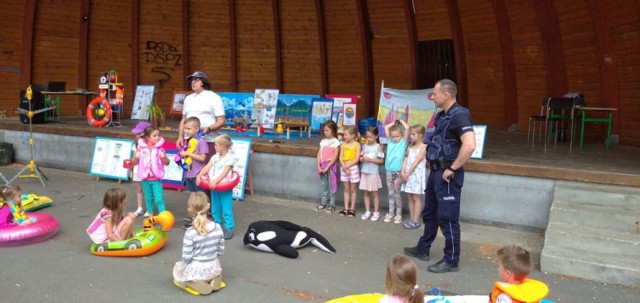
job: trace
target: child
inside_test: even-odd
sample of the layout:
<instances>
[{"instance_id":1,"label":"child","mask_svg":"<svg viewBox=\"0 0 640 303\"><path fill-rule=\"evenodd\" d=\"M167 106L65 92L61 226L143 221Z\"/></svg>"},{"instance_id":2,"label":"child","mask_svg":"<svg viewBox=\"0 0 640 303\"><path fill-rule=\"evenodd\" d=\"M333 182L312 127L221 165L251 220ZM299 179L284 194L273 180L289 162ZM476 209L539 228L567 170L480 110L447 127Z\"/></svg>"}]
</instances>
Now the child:
<instances>
[{"instance_id":1,"label":"child","mask_svg":"<svg viewBox=\"0 0 640 303\"><path fill-rule=\"evenodd\" d=\"M421 196L425 191L426 187L426 146L423 142L423 138L425 134L425 128L421 125L415 125L410 128L411 136L411 143L406 154L402 169L402 178L407 182L402 185L402 190L408 194L410 217L404 224L404 228L408 230L416 229L420 227L420 223L418 223L422 205Z\"/></svg>"},{"instance_id":2,"label":"child","mask_svg":"<svg viewBox=\"0 0 640 303\"><path fill-rule=\"evenodd\" d=\"M125 189L121 188L111 188L104 195L102 208L88 228L87 232L94 243L99 244L104 242L119 241L133 237L133 229L136 217L136 213L130 212L125 216L124 213L127 197L127 193Z\"/></svg>"},{"instance_id":3,"label":"child","mask_svg":"<svg viewBox=\"0 0 640 303\"><path fill-rule=\"evenodd\" d=\"M361 149L360 143L357 142L358 134L356 127L352 126L347 126L344 131L344 141L341 146L340 153L341 175L341 180L344 186L344 209L338 213L342 216L355 217L355 208L357 193L357 184L360 180L360 175L358 166Z\"/></svg>"},{"instance_id":4,"label":"child","mask_svg":"<svg viewBox=\"0 0 640 303\"><path fill-rule=\"evenodd\" d=\"M151 126L144 128L143 137L138 140L138 149L134 155L133 164L138 166L138 171L141 181L146 203L147 209L145 216L153 216L154 210L154 201L159 213L167 209L166 207L163 195L162 180L164 176L164 167L170 163L163 146L164 140L160 135L159 130Z\"/></svg>"},{"instance_id":5,"label":"child","mask_svg":"<svg viewBox=\"0 0 640 303\"><path fill-rule=\"evenodd\" d=\"M402 255L395 255L387 262L385 288L387 294L378 301L381 303L424 303L424 298L421 290L417 283L417 267L413 261Z\"/></svg>"},{"instance_id":6,"label":"child","mask_svg":"<svg viewBox=\"0 0 640 303\"><path fill-rule=\"evenodd\" d=\"M402 204L401 187L404 181L401 176L401 171L409 137L410 131L406 122L400 119L384 126L385 134L388 140L385 163L387 185L389 200L389 211L383 221L387 223L393 220L396 225L402 223Z\"/></svg>"},{"instance_id":7,"label":"child","mask_svg":"<svg viewBox=\"0 0 640 303\"><path fill-rule=\"evenodd\" d=\"M197 186L197 181L196 177L205 165L205 160L209 152L207 142L202 137L200 131L200 119L194 116L186 119L184 125L184 132L187 138L184 141L183 148L177 156L180 165L185 171L185 180L186 190L190 192L205 191L201 187ZM191 226L190 222L190 218L185 218L185 229Z\"/></svg>"},{"instance_id":8,"label":"child","mask_svg":"<svg viewBox=\"0 0 640 303\"><path fill-rule=\"evenodd\" d=\"M533 264L529 252L523 248L515 245L501 247L497 252L498 274L500 281L495 283L492 291L490 295L490 303L498 302L502 303L521 302L537 302L545 297L548 293L548 289L547 285L539 281L527 278L533 267Z\"/></svg>"},{"instance_id":9,"label":"child","mask_svg":"<svg viewBox=\"0 0 640 303\"><path fill-rule=\"evenodd\" d=\"M320 147L317 156L317 171L321 179L323 192L320 204L316 209L316 211L325 210L326 213L333 213L335 210L335 193L337 190L337 183L338 179L337 174L338 171L336 163L338 162L340 142L337 138L337 124L332 120L327 120L322 127L324 137L320 142ZM327 206L327 199L329 203Z\"/></svg>"},{"instance_id":10,"label":"child","mask_svg":"<svg viewBox=\"0 0 640 303\"><path fill-rule=\"evenodd\" d=\"M222 271L218 256L224 253L224 239L222 227L206 217L210 207L207 195L203 192L192 192L189 197L188 202L188 214L193 217L193 226L187 229L183 239L182 260L175 263L173 270L173 274L174 280L184 286L186 282L193 281L202 282L208 285L215 279L221 281L221 275Z\"/></svg>"},{"instance_id":11,"label":"child","mask_svg":"<svg viewBox=\"0 0 640 303\"><path fill-rule=\"evenodd\" d=\"M143 193L137 166L135 166L131 171L131 177L134 182L134 185L136 190L137 204L137 209L135 213L138 216L143 214L144 212L143 206L144 202L144 195ZM135 154L138 148L137 145L138 140L141 138L144 132L144 129L151 126L151 124L143 121L136 124L133 130L130 132L136 136L135 141L133 148L133 153Z\"/></svg>"},{"instance_id":12,"label":"child","mask_svg":"<svg viewBox=\"0 0 640 303\"><path fill-rule=\"evenodd\" d=\"M18 186L9 186L3 189L1 195L4 201L0 207L0 227L14 226L14 224L21 225L28 225L37 221L36 218L29 218L24 212L22 205L22 189Z\"/></svg>"},{"instance_id":13,"label":"child","mask_svg":"<svg viewBox=\"0 0 640 303\"><path fill-rule=\"evenodd\" d=\"M198 174L196 178L198 180L203 174L208 174L210 182L208 186L212 189L216 187L218 183L230 174L235 164L235 159L230 149L232 145L231 139L227 134L223 134L216 137L214 141L215 153L211 158L209 162ZM224 220L225 229L224 234L224 239L230 239L233 237L234 223L232 208L232 191L217 191L211 190L211 211L214 221L220 223Z\"/></svg>"},{"instance_id":14,"label":"child","mask_svg":"<svg viewBox=\"0 0 640 303\"><path fill-rule=\"evenodd\" d=\"M378 165L384 163L384 152L382 151L382 147L379 143L379 138L377 126L372 126L367 128L365 136L367 141L363 148L362 155L359 160L362 162L361 175L361 180L359 188L363 191L366 212L361 217L362 221L370 218L374 222L379 220L380 216L379 209L379 200L378 191L382 186L381 178L380 178ZM369 193L373 196L374 206L374 212L370 213L370 202Z\"/></svg>"}]
</instances>

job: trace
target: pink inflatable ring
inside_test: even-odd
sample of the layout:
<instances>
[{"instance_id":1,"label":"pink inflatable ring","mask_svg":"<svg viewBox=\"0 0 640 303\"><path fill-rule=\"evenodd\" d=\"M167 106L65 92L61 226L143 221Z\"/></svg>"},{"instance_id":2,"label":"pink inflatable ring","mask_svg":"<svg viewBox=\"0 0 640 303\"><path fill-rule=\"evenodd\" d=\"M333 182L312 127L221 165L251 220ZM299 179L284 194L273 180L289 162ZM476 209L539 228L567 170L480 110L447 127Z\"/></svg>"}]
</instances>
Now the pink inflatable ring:
<instances>
[{"instance_id":1,"label":"pink inflatable ring","mask_svg":"<svg viewBox=\"0 0 640 303\"><path fill-rule=\"evenodd\" d=\"M232 170L229 176L228 176L220 181L215 188L211 189L209 185L210 180L208 174L203 175L198 181L198 185L202 188L206 190L221 191L230 191L238 184L240 180L240 176L236 171Z\"/></svg>"},{"instance_id":2,"label":"pink inflatable ring","mask_svg":"<svg viewBox=\"0 0 640 303\"><path fill-rule=\"evenodd\" d=\"M37 243L48 239L54 236L57 232L59 225L58 219L52 215L45 213L29 213L28 217L37 219L36 223L21 226L19 225L8 226L0 229L0 247L16 246Z\"/></svg>"}]
</instances>

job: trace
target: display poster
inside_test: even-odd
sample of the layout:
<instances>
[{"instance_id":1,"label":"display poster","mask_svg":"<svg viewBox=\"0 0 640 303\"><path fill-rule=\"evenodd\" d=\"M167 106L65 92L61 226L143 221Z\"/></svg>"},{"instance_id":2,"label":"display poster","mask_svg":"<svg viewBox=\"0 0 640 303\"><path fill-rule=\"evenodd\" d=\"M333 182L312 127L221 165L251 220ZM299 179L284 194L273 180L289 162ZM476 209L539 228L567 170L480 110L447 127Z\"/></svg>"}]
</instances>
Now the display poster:
<instances>
[{"instance_id":1,"label":"display poster","mask_svg":"<svg viewBox=\"0 0 640 303\"><path fill-rule=\"evenodd\" d=\"M100 137L96 137L93 156L90 169L90 175L107 178L123 180L129 180L129 169L124 167L124 160L131 159L132 155L133 140Z\"/></svg>"},{"instance_id":2,"label":"display poster","mask_svg":"<svg viewBox=\"0 0 640 303\"><path fill-rule=\"evenodd\" d=\"M179 149L176 146L175 142L166 140L162 147L164 148L167 156L169 160L169 165L165 166L165 173L162 181L163 185L163 188L169 188L178 190L182 190L185 186L184 185L184 172L183 168L174 161L175 157L179 153Z\"/></svg>"},{"instance_id":3,"label":"display poster","mask_svg":"<svg viewBox=\"0 0 640 303\"><path fill-rule=\"evenodd\" d=\"M247 178L248 169L250 158L251 143L251 139L247 138L232 138L233 145L232 146L232 151L236 162L233 169L240 175L241 181L233 189L232 194L232 198L238 200L243 200Z\"/></svg>"},{"instance_id":4,"label":"display poster","mask_svg":"<svg viewBox=\"0 0 640 303\"><path fill-rule=\"evenodd\" d=\"M279 89L256 89L254 95L253 111L252 114L251 119L257 123L267 129L273 129L275 122L278 99Z\"/></svg>"},{"instance_id":5,"label":"display poster","mask_svg":"<svg viewBox=\"0 0 640 303\"><path fill-rule=\"evenodd\" d=\"M327 98L313 98L312 103L311 122L310 127L311 131L320 131L322 124L332 118L333 108L333 99Z\"/></svg>"},{"instance_id":6,"label":"display poster","mask_svg":"<svg viewBox=\"0 0 640 303\"><path fill-rule=\"evenodd\" d=\"M348 103L343 105L343 126L355 126L356 124L356 104Z\"/></svg>"},{"instance_id":7,"label":"display poster","mask_svg":"<svg viewBox=\"0 0 640 303\"><path fill-rule=\"evenodd\" d=\"M377 124L380 136L379 138L381 143L386 144L387 140L384 130L384 126L397 120L402 119L409 125L423 125L426 130L424 139L425 141L433 135L436 109L435 104L431 99L433 93L433 89L412 90L404 90L388 88L384 87L384 81L382 84L379 102L379 106L377 120Z\"/></svg>"},{"instance_id":8,"label":"display poster","mask_svg":"<svg viewBox=\"0 0 640 303\"><path fill-rule=\"evenodd\" d=\"M230 126L239 127L241 123L242 126L253 125L255 121L252 120L254 93L228 92L219 92L217 93L223 101L224 105L226 120L226 125Z\"/></svg>"},{"instance_id":9,"label":"display poster","mask_svg":"<svg viewBox=\"0 0 640 303\"><path fill-rule=\"evenodd\" d=\"M137 85L133 105L131 119L149 120L149 108L153 100L154 95L155 87L154 85Z\"/></svg>"},{"instance_id":10,"label":"display poster","mask_svg":"<svg viewBox=\"0 0 640 303\"><path fill-rule=\"evenodd\" d=\"M473 125L476 141L476 147L474 151L471 156L472 159L483 159L483 154L486 136L487 129L487 125Z\"/></svg>"},{"instance_id":11,"label":"display poster","mask_svg":"<svg viewBox=\"0 0 640 303\"><path fill-rule=\"evenodd\" d=\"M276 123L283 123L301 125L309 125L311 113L311 100L320 96L318 95L283 94L279 94L276 115Z\"/></svg>"},{"instance_id":12,"label":"display poster","mask_svg":"<svg viewBox=\"0 0 640 303\"><path fill-rule=\"evenodd\" d=\"M331 94L324 97L334 99L333 107L332 120L337 123L338 131L338 135L342 134L344 130L344 115L345 113L344 108L344 104L352 104L356 105L359 98L359 96L355 95L339 95ZM356 125L355 120L357 116L354 110L354 123L350 125Z\"/></svg>"},{"instance_id":13,"label":"display poster","mask_svg":"<svg viewBox=\"0 0 640 303\"><path fill-rule=\"evenodd\" d=\"M171 114L178 114L182 115L184 106L184 101L186 97L187 96L192 93L194 92L190 91L182 91L174 90L173 95L172 103L170 111Z\"/></svg>"}]
</instances>

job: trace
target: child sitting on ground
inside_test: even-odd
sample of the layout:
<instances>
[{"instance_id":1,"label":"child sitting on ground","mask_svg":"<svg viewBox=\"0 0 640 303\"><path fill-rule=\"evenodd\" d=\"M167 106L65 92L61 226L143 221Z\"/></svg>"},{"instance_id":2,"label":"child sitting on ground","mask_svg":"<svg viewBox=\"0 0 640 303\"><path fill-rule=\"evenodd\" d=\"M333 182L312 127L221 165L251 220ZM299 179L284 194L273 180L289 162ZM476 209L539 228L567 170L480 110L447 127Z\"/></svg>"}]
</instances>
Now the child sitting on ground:
<instances>
[{"instance_id":1,"label":"child sitting on ground","mask_svg":"<svg viewBox=\"0 0 640 303\"><path fill-rule=\"evenodd\" d=\"M133 229L137 215L132 211L125 215L124 210L127 198L127 193L125 189L121 188L111 188L104 195L102 208L88 228L87 232L94 243L99 244L104 242L119 241L133 237Z\"/></svg>"},{"instance_id":2,"label":"child sitting on ground","mask_svg":"<svg viewBox=\"0 0 640 303\"><path fill-rule=\"evenodd\" d=\"M195 192L190 194L188 202L188 214L193 217L193 226L187 229L183 239L182 260L175 263L173 270L173 274L174 280L182 286L188 286L203 294L207 294L221 287L221 277L222 271L218 257L219 255L223 254L225 249L224 245L225 241L222 227L218 224L206 218L210 207L207 195L202 192Z\"/></svg>"},{"instance_id":3,"label":"child sitting on ground","mask_svg":"<svg viewBox=\"0 0 640 303\"><path fill-rule=\"evenodd\" d=\"M523 248L515 245L501 247L497 252L498 274L500 281L494 283L494 287L490 294L490 303L533 302L537 302L544 298L548 293L548 286L542 282L532 279L527 278L533 267L533 264L529 252Z\"/></svg>"},{"instance_id":4,"label":"child sitting on ground","mask_svg":"<svg viewBox=\"0 0 640 303\"><path fill-rule=\"evenodd\" d=\"M417 283L417 267L413 261L406 257L401 255L395 255L387 262L385 287L387 295L379 299L379 303L424 303L424 298L421 290Z\"/></svg>"},{"instance_id":5,"label":"child sitting on ground","mask_svg":"<svg viewBox=\"0 0 640 303\"><path fill-rule=\"evenodd\" d=\"M22 189L18 186L8 186L2 190L1 196L4 201L5 202L0 204L0 227L14 226L14 224L21 225L26 225L37 222L35 218L29 218L24 212L22 205Z\"/></svg>"}]
</instances>

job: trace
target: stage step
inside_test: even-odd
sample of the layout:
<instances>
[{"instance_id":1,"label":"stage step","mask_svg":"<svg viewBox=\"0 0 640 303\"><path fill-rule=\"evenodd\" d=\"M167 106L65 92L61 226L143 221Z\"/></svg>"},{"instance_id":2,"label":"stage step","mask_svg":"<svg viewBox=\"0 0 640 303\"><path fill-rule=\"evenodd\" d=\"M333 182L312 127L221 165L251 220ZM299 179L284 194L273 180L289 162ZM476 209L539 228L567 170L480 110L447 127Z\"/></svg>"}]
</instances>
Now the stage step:
<instances>
[{"instance_id":1,"label":"stage step","mask_svg":"<svg viewBox=\"0 0 640 303\"><path fill-rule=\"evenodd\" d=\"M631 187L599 185L558 181L554 190L554 197L549 216L549 222L545 235L545 242L541 257L541 269L546 272L576 277L608 283L640 286L640 231L636 223L640 218L640 189Z\"/></svg>"}]
</instances>

